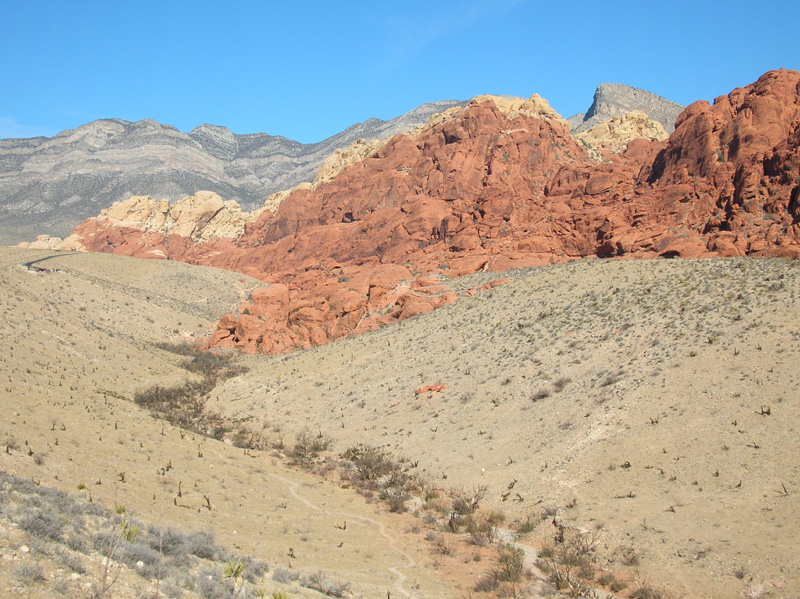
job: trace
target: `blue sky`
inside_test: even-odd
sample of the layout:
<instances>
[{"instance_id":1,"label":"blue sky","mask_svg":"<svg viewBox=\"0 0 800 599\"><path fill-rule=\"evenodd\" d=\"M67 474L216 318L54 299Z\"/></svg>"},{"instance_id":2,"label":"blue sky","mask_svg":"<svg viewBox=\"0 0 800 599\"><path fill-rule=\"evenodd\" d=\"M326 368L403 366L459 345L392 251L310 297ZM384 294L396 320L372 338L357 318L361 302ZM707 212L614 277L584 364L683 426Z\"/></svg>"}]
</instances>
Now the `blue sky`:
<instances>
[{"instance_id":1,"label":"blue sky","mask_svg":"<svg viewBox=\"0 0 800 599\"><path fill-rule=\"evenodd\" d=\"M289 2L133 1L9 1L0 7L0 138L50 135L100 118L153 119L187 132L201 123L223 125L238 133L264 132L314 143L368 117L393 118L427 101L469 98L479 94L542 95L565 117L586 110L598 83L615 82L643 88L683 104L724 94L775 68L800 69L800 1L775 0L761 9L756 1L576 1L546 2L537 0Z\"/></svg>"}]
</instances>

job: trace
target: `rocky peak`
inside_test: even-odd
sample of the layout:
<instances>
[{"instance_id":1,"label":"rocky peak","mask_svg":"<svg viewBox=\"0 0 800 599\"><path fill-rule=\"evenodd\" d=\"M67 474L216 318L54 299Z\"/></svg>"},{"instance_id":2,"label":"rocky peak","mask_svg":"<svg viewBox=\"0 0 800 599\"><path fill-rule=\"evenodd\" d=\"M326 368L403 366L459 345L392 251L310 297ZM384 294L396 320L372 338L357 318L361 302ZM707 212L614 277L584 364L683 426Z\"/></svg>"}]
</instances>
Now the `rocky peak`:
<instances>
[{"instance_id":1,"label":"rocky peak","mask_svg":"<svg viewBox=\"0 0 800 599\"><path fill-rule=\"evenodd\" d=\"M614 117L622 115L634 110L642 110L651 120L661 123L668 134L675 130L675 120L685 107L657 95L635 87L613 83L602 83L597 87L592 104L586 113L572 116L568 120L574 134L580 133L589 129L601 122L610 120Z\"/></svg>"},{"instance_id":2,"label":"rocky peak","mask_svg":"<svg viewBox=\"0 0 800 599\"><path fill-rule=\"evenodd\" d=\"M200 144L203 149L215 157L222 160L231 161L236 157L238 148L237 136L227 128L208 124L203 124L190 131L189 136Z\"/></svg>"}]
</instances>

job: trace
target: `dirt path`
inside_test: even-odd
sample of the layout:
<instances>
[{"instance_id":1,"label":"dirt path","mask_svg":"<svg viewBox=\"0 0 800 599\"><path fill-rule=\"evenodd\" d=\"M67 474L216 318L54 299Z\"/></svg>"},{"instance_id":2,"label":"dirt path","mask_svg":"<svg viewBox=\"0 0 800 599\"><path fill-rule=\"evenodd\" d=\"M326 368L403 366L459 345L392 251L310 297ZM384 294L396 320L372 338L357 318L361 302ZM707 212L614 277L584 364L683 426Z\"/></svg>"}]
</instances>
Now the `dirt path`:
<instances>
[{"instance_id":1,"label":"dirt path","mask_svg":"<svg viewBox=\"0 0 800 599\"><path fill-rule=\"evenodd\" d=\"M271 477L281 481L288 485L291 495L310 509L329 515L341 516L353 520L367 523L376 526L379 534L387 540L388 547L401 556L406 562L404 566L387 568L395 577L394 588L405 597L410 598L412 594L405 589L403 585L407 579L406 575L401 572L399 568L410 568L416 566L415 560L406 552L397 545L393 537L387 533L384 524L376 520L367 517L345 512L327 510L315 504L303 497L298 493L299 484L295 482L274 474L266 473Z\"/></svg>"},{"instance_id":2,"label":"dirt path","mask_svg":"<svg viewBox=\"0 0 800 599\"><path fill-rule=\"evenodd\" d=\"M413 594L403 587L408 577L400 570L414 567L418 564L408 553L398 546L394 538L387 532L384 524L371 518L347 512L326 509L315 504L301 495L298 491L300 485L296 482L275 474L267 472L267 475L286 484L291 495L311 510L328 515L341 517L375 526L382 537L386 539L388 547L404 559L405 565L386 568L395 577L394 588L405 597L410 599ZM215 454L222 462L226 462L229 457L213 448L209 448L211 453Z\"/></svg>"}]
</instances>

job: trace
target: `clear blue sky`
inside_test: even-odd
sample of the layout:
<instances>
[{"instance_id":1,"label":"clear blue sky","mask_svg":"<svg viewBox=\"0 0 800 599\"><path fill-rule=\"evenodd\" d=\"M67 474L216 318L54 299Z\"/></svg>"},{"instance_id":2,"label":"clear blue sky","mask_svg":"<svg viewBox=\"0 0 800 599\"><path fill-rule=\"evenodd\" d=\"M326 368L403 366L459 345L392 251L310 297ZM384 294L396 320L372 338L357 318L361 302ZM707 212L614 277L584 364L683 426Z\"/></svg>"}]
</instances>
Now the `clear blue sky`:
<instances>
[{"instance_id":1,"label":"clear blue sky","mask_svg":"<svg viewBox=\"0 0 800 599\"><path fill-rule=\"evenodd\" d=\"M238 133L265 132L307 142L319 141L367 117L393 118L427 101L469 98L479 94L542 95L564 116L586 111L597 83L616 82L643 88L683 104L714 97L750 83L771 68L800 68L800 0L776 0L764 5L754 1L546 1L526 0L281 2L139 1L5 1L0 8L0 138L50 135L100 118L153 119L187 132L201 123L223 125Z\"/></svg>"}]
</instances>

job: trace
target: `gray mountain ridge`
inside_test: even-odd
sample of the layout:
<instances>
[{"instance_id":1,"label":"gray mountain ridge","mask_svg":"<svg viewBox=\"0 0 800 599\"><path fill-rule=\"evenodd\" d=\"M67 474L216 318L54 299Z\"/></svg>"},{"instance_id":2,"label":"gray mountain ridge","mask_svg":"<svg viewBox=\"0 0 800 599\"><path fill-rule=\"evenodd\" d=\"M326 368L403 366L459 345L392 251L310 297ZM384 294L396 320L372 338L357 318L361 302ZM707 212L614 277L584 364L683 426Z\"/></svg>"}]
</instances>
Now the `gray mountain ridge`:
<instances>
[{"instance_id":1,"label":"gray mountain ridge","mask_svg":"<svg viewBox=\"0 0 800 599\"><path fill-rule=\"evenodd\" d=\"M0 139L0 244L11 244L33 239L40 234L65 237L82 221L97 214L114 202L135 195L146 195L175 201L200 190L212 190L226 199L235 200L248 210L260 207L271 194L313 179L323 160L337 149L346 147L360 138L371 139L388 137L426 123L430 116L454 106L463 106L467 102L450 100L426 103L403 115L387 121L373 118L354 125L321 142L306 144L266 133L236 134L224 127L206 124L200 125L187 134L170 125L160 124L153 120L131 122L120 119L102 119L60 133L51 138Z\"/></svg>"},{"instance_id":2,"label":"gray mountain ridge","mask_svg":"<svg viewBox=\"0 0 800 599\"><path fill-rule=\"evenodd\" d=\"M596 89L592 104L586 113L580 113L568 118L572 134L576 134L587 130L600 123L634 110L640 110L646 113L650 119L661 123L669 134L673 133L675 120L685 107L655 94L641 89L621 84L611 83L601 83Z\"/></svg>"},{"instance_id":3,"label":"gray mountain ridge","mask_svg":"<svg viewBox=\"0 0 800 599\"><path fill-rule=\"evenodd\" d=\"M0 244L13 244L34 239L38 234L65 237L80 223L115 202L138 194L175 201L200 190L214 191L227 200L234 200L248 210L260 207L271 194L313 179L323 160L337 149L346 147L357 140L383 138L407 131L428 121L431 115L455 106L465 106L466 101L448 100L424 104L399 117L386 121L374 118L356 124L320 142L308 144L264 133L236 134L222 126L202 124L188 133L150 119L133 122L117 119L102 119L62 132L50 138L0 139ZM569 118L573 134L633 109L640 109L672 131L681 106L645 91L616 84L600 84L588 113Z\"/></svg>"}]
</instances>

